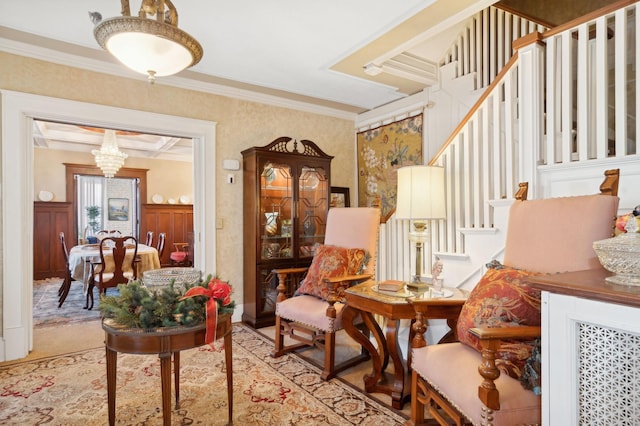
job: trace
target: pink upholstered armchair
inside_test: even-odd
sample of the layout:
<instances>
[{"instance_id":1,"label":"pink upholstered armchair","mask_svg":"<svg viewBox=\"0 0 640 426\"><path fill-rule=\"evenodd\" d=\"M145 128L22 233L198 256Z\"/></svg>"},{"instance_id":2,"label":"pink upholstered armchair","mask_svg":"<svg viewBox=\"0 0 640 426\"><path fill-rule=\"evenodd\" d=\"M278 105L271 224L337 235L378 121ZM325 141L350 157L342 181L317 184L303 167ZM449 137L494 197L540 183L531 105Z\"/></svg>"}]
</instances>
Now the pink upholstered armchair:
<instances>
[{"instance_id":1,"label":"pink upholstered armchair","mask_svg":"<svg viewBox=\"0 0 640 426\"><path fill-rule=\"evenodd\" d=\"M294 268L274 270L279 279L278 294L276 306L276 325L275 346L272 356L278 357L286 353L306 347L315 346L324 348L324 364L322 378L326 380L334 376L339 372L369 357L366 351L340 365L335 366L335 333L342 329L342 310L344 306L342 302L341 289L373 277L375 273L380 217L380 209L376 207L359 207L357 208L331 208L328 213L324 245L318 246L310 268ZM294 296L287 299L285 293L285 283L306 273ZM298 343L288 346L283 345L285 336L289 336Z\"/></svg>"},{"instance_id":2,"label":"pink upholstered armchair","mask_svg":"<svg viewBox=\"0 0 640 426\"><path fill-rule=\"evenodd\" d=\"M460 341L453 343L426 345L423 334L426 328L422 316L428 306L418 301L412 302L416 313L412 356L411 418L407 424L433 424L434 420L425 423L425 407L431 418L442 425L483 424L500 425L539 424L541 420L541 398L535 391L534 374L529 374L539 359L530 354L538 348L535 339L540 337L540 294L526 285L528 275L584 270L601 267L592 246L594 241L611 237L619 200L617 196L618 170L605 172L605 181L600 188L602 194L526 201L526 185L511 207L502 265L493 265L471 292L461 311L454 334Z\"/></svg>"}]
</instances>

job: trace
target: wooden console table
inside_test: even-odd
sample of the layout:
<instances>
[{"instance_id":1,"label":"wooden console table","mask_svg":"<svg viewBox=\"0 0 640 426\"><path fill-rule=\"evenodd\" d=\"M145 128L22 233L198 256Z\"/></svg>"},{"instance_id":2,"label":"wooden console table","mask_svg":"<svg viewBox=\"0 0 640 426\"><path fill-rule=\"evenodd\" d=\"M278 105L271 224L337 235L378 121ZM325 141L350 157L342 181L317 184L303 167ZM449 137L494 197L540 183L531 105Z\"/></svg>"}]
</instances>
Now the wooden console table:
<instances>
[{"instance_id":1,"label":"wooden console table","mask_svg":"<svg viewBox=\"0 0 640 426\"><path fill-rule=\"evenodd\" d=\"M410 297L425 300L425 293L403 297L387 292L376 291L377 281L368 281L345 290L346 305L343 311L343 325L346 332L369 352L372 358L373 372L363 377L366 392L382 392L391 396L393 409L402 409L405 402L410 399L410 389L411 341L414 334L411 330L408 343L408 361L404 362L398 339L400 319L415 319L415 311L407 299ZM450 328L455 329L460 308L468 296L467 292L457 289L446 289L453 292L453 296L446 298L432 298L433 303L424 319L446 319ZM367 334L359 329L353 322L360 313L367 330ZM384 376L390 357L394 366L394 374L391 379ZM379 315L385 318L385 330L384 334L373 315ZM377 348L370 342L368 332L373 335L377 343ZM441 341L446 341L451 334L446 334Z\"/></svg>"},{"instance_id":2,"label":"wooden console table","mask_svg":"<svg viewBox=\"0 0 640 426\"><path fill-rule=\"evenodd\" d=\"M160 359L163 418L163 426L171 426L171 358L173 354L176 410L179 406L180 351L195 348L205 344L205 324L189 327L174 327L165 329L159 328L155 331L140 329L124 328L103 321L102 327L105 332L108 403L108 418L110 426L115 424L117 352L136 354L158 354ZM225 361L227 373L228 423L232 423L233 396L232 359L232 332L231 315L225 314L218 316L216 338L224 337Z\"/></svg>"},{"instance_id":3,"label":"wooden console table","mask_svg":"<svg viewBox=\"0 0 640 426\"><path fill-rule=\"evenodd\" d=\"M616 303L629 306L640 307L640 287L634 286L623 286L606 282L605 278L614 274L602 269L594 269L581 271L528 277L528 280L533 288L552 293L566 295L611 303Z\"/></svg>"}]
</instances>

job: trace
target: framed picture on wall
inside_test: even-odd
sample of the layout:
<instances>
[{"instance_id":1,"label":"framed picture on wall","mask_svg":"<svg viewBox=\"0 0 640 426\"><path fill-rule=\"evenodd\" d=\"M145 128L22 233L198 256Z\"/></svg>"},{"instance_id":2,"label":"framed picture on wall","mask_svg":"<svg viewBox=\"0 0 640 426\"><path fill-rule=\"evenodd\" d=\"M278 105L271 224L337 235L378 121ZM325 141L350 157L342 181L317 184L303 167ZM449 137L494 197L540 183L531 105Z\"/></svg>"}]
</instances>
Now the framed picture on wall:
<instances>
[{"instance_id":1,"label":"framed picture on wall","mask_svg":"<svg viewBox=\"0 0 640 426\"><path fill-rule=\"evenodd\" d=\"M350 195L348 187L335 187L331 186L330 207L350 207Z\"/></svg>"},{"instance_id":2,"label":"framed picture on wall","mask_svg":"<svg viewBox=\"0 0 640 426\"><path fill-rule=\"evenodd\" d=\"M129 221L129 199L125 198L108 198L108 221Z\"/></svg>"}]
</instances>

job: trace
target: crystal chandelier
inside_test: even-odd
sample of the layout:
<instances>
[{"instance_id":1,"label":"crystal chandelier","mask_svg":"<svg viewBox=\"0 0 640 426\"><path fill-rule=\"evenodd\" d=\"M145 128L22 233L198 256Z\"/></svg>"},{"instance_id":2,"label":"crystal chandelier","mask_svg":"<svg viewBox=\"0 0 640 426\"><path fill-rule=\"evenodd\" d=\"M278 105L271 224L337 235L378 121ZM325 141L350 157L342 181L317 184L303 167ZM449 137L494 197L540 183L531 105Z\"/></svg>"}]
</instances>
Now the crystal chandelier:
<instances>
[{"instance_id":1,"label":"crystal chandelier","mask_svg":"<svg viewBox=\"0 0 640 426\"><path fill-rule=\"evenodd\" d=\"M112 178L123 165L125 159L129 156L121 151L119 151L117 143L115 130L109 129L105 129L105 133L103 143L100 150L92 150L92 153L95 157L96 165L102 170L105 177Z\"/></svg>"},{"instance_id":2,"label":"crystal chandelier","mask_svg":"<svg viewBox=\"0 0 640 426\"><path fill-rule=\"evenodd\" d=\"M188 34L178 28L178 14L170 0L142 0L138 16L131 16L129 0L121 0L121 17L115 17L101 20L101 15L95 11L89 13L95 24L94 35L100 46L109 52L127 67L139 73L147 75L150 83L154 82L156 76L166 76L175 74L198 63L203 55L203 50L198 41Z\"/></svg>"}]
</instances>

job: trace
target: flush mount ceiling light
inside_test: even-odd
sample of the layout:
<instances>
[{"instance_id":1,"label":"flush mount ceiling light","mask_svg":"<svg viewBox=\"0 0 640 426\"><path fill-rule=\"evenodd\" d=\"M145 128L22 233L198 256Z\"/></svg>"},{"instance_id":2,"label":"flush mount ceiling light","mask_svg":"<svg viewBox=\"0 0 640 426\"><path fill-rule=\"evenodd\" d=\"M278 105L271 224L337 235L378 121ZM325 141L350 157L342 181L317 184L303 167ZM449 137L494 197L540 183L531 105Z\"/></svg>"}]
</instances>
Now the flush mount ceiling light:
<instances>
[{"instance_id":1,"label":"flush mount ceiling light","mask_svg":"<svg viewBox=\"0 0 640 426\"><path fill-rule=\"evenodd\" d=\"M156 76L166 76L175 74L198 63L203 55L203 50L198 41L188 34L178 28L178 14L170 0L142 0L140 9L137 17L130 15L129 0L121 0L121 17L116 17L100 20L100 15L94 12L89 13L96 25L94 31L94 35L100 46L109 52L126 66L135 71L148 76L149 82L153 83Z\"/></svg>"}]
</instances>

